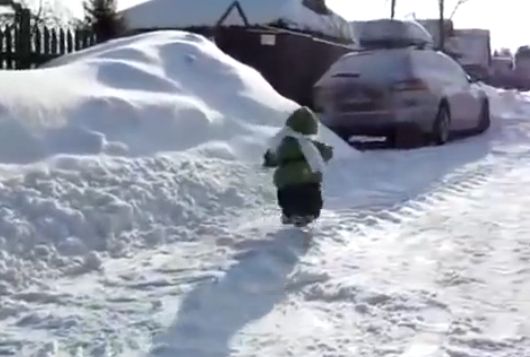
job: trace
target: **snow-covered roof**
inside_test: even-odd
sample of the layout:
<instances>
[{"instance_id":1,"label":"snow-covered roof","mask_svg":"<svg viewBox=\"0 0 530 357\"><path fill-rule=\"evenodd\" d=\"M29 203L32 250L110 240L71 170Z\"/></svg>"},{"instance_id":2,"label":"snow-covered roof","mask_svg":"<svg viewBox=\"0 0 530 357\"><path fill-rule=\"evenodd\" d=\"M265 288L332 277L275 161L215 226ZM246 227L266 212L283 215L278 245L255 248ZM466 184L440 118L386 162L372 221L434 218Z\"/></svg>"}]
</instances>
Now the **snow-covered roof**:
<instances>
[{"instance_id":1,"label":"snow-covered roof","mask_svg":"<svg viewBox=\"0 0 530 357\"><path fill-rule=\"evenodd\" d=\"M121 11L130 29L175 28L186 28L196 26L214 26L235 0L151 0ZM242 9L251 25L264 25L281 21L291 28L325 34L333 37L354 40L353 31L348 22L337 14L330 11L328 15L323 15L313 11L303 3L317 0L239 0ZM230 15L223 24L228 25L239 25L244 23L239 16Z\"/></svg>"}]
</instances>

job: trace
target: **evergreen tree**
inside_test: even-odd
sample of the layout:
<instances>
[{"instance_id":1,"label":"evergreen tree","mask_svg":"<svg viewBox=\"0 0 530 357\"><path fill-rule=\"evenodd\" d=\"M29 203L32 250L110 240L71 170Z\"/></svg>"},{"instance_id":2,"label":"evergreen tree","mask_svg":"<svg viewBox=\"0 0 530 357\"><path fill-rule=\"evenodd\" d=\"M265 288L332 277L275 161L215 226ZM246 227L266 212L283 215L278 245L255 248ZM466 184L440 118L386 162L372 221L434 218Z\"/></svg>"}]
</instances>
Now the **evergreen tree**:
<instances>
[{"instance_id":1,"label":"evergreen tree","mask_svg":"<svg viewBox=\"0 0 530 357\"><path fill-rule=\"evenodd\" d=\"M123 19L119 15L116 8L116 0L85 0L83 4L85 12L85 25L95 33L98 42L104 42L120 35L125 29L125 24Z\"/></svg>"}]
</instances>

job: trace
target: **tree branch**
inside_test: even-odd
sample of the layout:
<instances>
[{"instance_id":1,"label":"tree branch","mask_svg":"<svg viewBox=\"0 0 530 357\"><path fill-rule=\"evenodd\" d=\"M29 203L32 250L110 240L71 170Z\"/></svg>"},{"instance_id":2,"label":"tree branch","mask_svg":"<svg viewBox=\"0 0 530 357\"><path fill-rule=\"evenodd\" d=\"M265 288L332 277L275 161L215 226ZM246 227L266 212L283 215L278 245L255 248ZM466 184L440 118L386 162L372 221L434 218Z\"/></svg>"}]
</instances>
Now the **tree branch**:
<instances>
[{"instance_id":1,"label":"tree branch","mask_svg":"<svg viewBox=\"0 0 530 357\"><path fill-rule=\"evenodd\" d=\"M470 0L458 0L458 1L453 9L453 10L449 18L450 19L452 19L456 13L460 6L468 2Z\"/></svg>"}]
</instances>

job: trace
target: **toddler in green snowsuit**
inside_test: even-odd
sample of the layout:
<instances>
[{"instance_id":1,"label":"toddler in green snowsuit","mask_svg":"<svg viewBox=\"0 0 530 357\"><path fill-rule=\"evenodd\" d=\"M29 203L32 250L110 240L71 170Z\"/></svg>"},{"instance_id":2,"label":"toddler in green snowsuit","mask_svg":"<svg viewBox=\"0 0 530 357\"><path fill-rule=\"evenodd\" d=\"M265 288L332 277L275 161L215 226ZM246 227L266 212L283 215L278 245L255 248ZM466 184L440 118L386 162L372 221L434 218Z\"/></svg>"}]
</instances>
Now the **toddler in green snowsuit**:
<instances>
[{"instance_id":1,"label":"toddler in green snowsuit","mask_svg":"<svg viewBox=\"0 0 530 357\"><path fill-rule=\"evenodd\" d=\"M323 164L333 158L333 148L312 138L318 133L318 121L313 112L308 107L300 107L288 117L285 128L273 139L272 147L264 154L264 167L276 167L274 175L274 183L277 188L277 199L282 211L282 222L285 224L303 221L302 226L318 218L323 205L321 189Z\"/></svg>"}]
</instances>

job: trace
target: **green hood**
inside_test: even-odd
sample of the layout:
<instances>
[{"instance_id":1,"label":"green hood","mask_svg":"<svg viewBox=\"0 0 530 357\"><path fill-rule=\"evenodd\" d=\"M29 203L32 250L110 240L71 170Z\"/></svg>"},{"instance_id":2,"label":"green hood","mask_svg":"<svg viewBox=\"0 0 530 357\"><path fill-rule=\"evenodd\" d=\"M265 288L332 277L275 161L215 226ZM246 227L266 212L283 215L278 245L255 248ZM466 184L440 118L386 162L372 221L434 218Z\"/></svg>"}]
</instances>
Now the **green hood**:
<instances>
[{"instance_id":1,"label":"green hood","mask_svg":"<svg viewBox=\"0 0 530 357\"><path fill-rule=\"evenodd\" d=\"M304 135L316 135L318 132L318 124L317 119L313 112L307 107L301 107L292 113L289 117L286 122L286 126L290 127L294 131Z\"/></svg>"}]
</instances>

